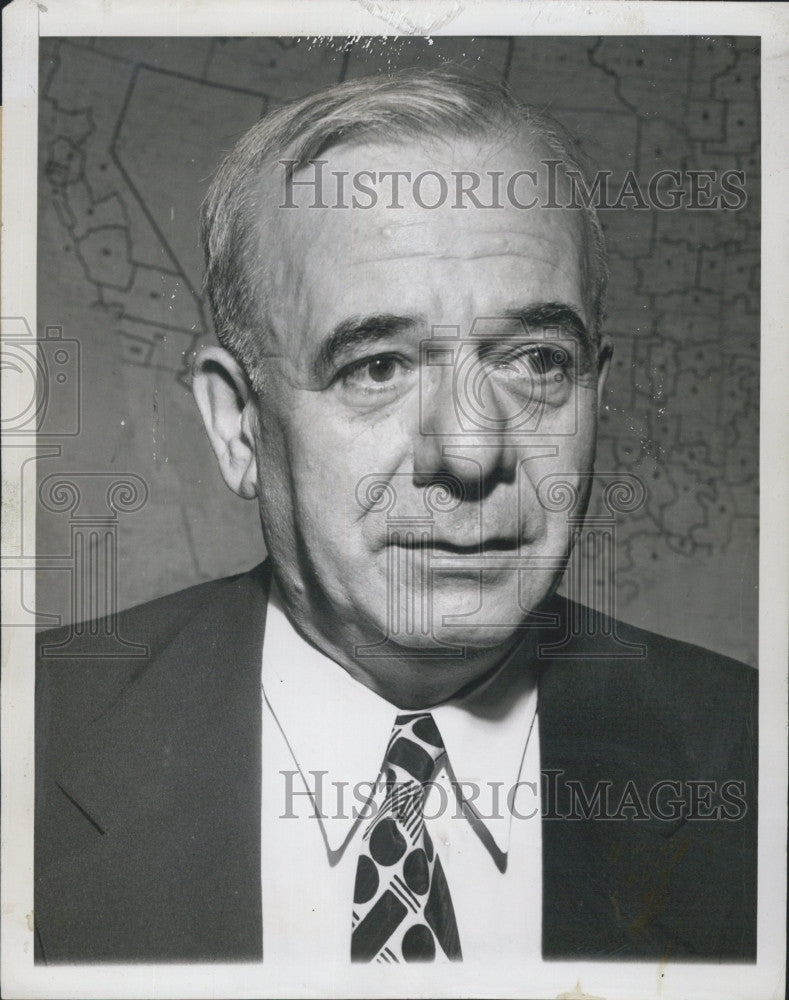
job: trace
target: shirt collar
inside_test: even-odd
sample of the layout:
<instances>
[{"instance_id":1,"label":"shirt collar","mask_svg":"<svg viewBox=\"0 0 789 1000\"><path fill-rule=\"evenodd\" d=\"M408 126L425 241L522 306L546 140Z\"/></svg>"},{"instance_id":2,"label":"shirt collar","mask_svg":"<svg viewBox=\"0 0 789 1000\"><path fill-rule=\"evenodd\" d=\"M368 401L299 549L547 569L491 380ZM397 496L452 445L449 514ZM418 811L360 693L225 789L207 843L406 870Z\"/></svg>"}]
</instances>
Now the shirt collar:
<instances>
[{"instance_id":1,"label":"shirt collar","mask_svg":"<svg viewBox=\"0 0 789 1000\"><path fill-rule=\"evenodd\" d=\"M487 682L464 697L454 699L431 710L444 742L453 779L468 784L463 797L473 799L472 808L493 837L500 851L506 854L509 845L511 814L508 804L508 794L519 780L526 749L536 716L537 706L536 672L524 650L525 643L520 643Z\"/></svg>"},{"instance_id":2,"label":"shirt collar","mask_svg":"<svg viewBox=\"0 0 789 1000\"><path fill-rule=\"evenodd\" d=\"M400 710L354 678L347 671L301 637L285 614L276 582L272 579L262 657L262 691L309 789L313 790L319 781L323 794L320 822L330 851L342 850L357 824L352 811L362 805L352 790L377 780L392 728ZM535 672L524 664L527 658L515 651L485 684L466 695L430 709L445 743L452 779L481 789L473 806L501 852L507 853L511 819L507 804L507 792L517 782L536 712L537 697ZM343 808L338 810L336 782L345 783ZM498 784L498 809L492 800L494 784Z\"/></svg>"}]
</instances>

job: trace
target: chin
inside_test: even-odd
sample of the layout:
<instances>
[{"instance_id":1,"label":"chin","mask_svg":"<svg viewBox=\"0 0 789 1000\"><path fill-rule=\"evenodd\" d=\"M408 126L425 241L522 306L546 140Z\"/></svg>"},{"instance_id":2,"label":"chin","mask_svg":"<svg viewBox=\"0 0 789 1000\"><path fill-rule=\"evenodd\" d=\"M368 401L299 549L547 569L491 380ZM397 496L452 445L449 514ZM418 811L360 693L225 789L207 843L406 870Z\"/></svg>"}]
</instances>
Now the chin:
<instances>
[{"instance_id":1,"label":"chin","mask_svg":"<svg viewBox=\"0 0 789 1000\"><path fill-rule=\"evenodd\" d=\"M518 605L518 590L516 581L510 579L495 586L489 585L481 589L477 579L473 587L462 585L462 581L455 581L455 585L434 588L432 605L433 623L432 633L441 644L463 645L470 651L474 649L490 649L508 643L526 617L525 613Z\"/></svg>"},{"instance_id":2,"label":"chin","mask_svg":"<svg viewBox=\"0 0 789 1000\"><path fill-rule=\"evenodd\" d=\"M470 652L474 649L488 649L507 644L519 629L524 617L514 606L509 614L487 615L483 618L479 614L469 615L448 614L442 620L438 620L434 628L434 636L440 643L465 646Z\"/></svg>"},{"instance_id":3,"label":"chin","mask_svg":"<svg viewBox=\"0 0 789 1000\"><path fill-rule=\"evenodd\" d=\"M400 586L389 588L378 579L368 590L356 593L355 608L366 612L371 632L380 636L372 645L398 647L412 656L427 653L434 649L439 657L447 648L460 647L470 653L475 649L488 650L509 644L532 610L538 607L555 587L554 574L521 573L520 587L517 572L486 571L481 584L479 571L447 571L433 574L430 585L422 578L397 581ZM385 618L380 615L384 607L389 612Z\"/></svg>"},{"instance_id":4,"label":"chin","mask_svg":"<svg viewBox=\"0 0 789 1000\"><path fill-rule=\"evenodd\" d=\"M446 659L465 659L473 656L475 651L488 651L501 647L503 652L510 644L518 627L504 626L499 628L472 626L452 625L435 628L431 635L405 635L390 639L386 646L386 655L429 660L434 658L437 664Z\"/></svg>"},{"instance_id":5,"label":"chin","mask_svg":"<svg viewBox=\"0 0 789 1000\"><path fill-rule=\"evenodd\" d=\"M476 651L486 651L510 646L514 635L518 630L518 626L504 625L499 627L491 626L474 626L452 625L436 630L436 640L442 644L455 647L459 646L463 648L466 656L471 656Z\"/></svg>"}]
</instances>

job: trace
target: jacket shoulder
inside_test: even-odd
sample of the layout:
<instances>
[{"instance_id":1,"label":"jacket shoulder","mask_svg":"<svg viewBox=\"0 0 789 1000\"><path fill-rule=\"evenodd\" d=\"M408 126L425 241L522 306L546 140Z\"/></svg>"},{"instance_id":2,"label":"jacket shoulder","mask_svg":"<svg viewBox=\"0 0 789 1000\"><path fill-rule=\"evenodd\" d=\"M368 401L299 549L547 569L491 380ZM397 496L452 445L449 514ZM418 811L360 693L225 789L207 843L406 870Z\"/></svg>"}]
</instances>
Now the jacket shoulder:
<instances>
[{"instance_id":1,"label":"jacket shoulder","mask_svg":"<svg viewBox=\"0 0 789 1000\"><path fill-rule=\"evenodd\" d=\"M110 623L94 622L41 635L37 678L35 902L38 957L48 961L229 959L260 955L259 834L260 741L260 661L265 621L268 573L265 565L249 573L199 585L123 612Z\"/></svg>"},{"instance_id":2,"label":"jacket shoulder","mask_svg":"<svg viewBox=\"0 0 789 1000\"><path fill-rule=\"evenodd\" d=\"M554 659L570 662L576 660L598 665L602 669L611 669L617 664L635 679L643 672L664 682L672 675L676 675L677 682L691 686L714 679L719 683L753 684L758 675L757 669L734 658L698 645L641 628L611 617L599 611L562 598L554 598L548 612L556 615L557 625L542 632L539 659L553 662Z\"/></svg>"},{"instance_id":3,"label":"jacket shoulder","mask_svg":"<svg viewBox=\"0 0 789 1000\"><path fill-rule=\"evenodd\" d=\"M556 730L566 734L595 730L600 740L612 748L654 746L658 756L674 753L696 762L707 757L720 761L755 756L758 715L758 670L737 660L693 644L635 627L568 601L554 601L550 610L557 612L560 625L543 633L538 653L541 667L541 710L549 714ZM583 628L569 629L568 622L583 623Z\"/></svg>"},{"instance_id":4,"label":"jacket shoulder","mask_svg":"<svg viewBox=\"0 0 789 1000\"><path fill-rule=\"evenodd\" d=\"M545 956L575 958L581 955L690 958L753 959L756 945L757 771L758 671L729 657L626 624L576 604L554 601L549 610L556 614L556 624L541 632L539 702L542 773L557 775L552 804L556 816L574 820L543 825L543 931ZM587 806L580 811L573 790L582 789ZM583 873L571 885L567 871ZM596 813L590 802L606 802Z\"/></svg>"},{"instance_id":5,"label":"jacket shoulder","mask_svg":"<svg viewBox=\"0 0 789 1000\"><path fill-rule=\"evenodd\" d=\"M118 659L135 658L138 654L134 645L141 642L152 652L165 645L171 636L223 588L239 578L239 575L195 584L182 590L168 594L118 612L114 616L80 622L51 629L39 633L36 640L37 656L43 660L65 658L79 661L81 657L92 658L99 656L107 658L114 652ZM101 641L107 635L117 636L128 645L128 657L119 656L122 647Z\"/></svg>"},{"instance_id":6,"label":"jacket shoulder","mask_svg":"<svg viewBox=\"0 0 789 1000\"><path fill-rule=\"evenodd\" d=\"M234 594L258 586L266 567L264 563L252 571L198 584L119 612L113 617L77 623L38 633L36 640L36 702L37 746L66 752L88 725L108 710L130 685L135 682L190 623L197 620L224 599L232 599Z\"/></svg>"}]
</instances>

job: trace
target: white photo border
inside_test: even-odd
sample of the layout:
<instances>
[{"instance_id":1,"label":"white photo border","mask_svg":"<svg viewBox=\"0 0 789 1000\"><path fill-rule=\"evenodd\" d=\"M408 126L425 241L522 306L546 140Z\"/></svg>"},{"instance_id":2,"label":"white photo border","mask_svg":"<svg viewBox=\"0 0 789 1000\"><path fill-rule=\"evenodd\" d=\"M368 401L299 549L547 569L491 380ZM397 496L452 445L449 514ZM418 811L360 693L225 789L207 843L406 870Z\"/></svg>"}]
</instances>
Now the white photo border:
<instances>
[{"instance_id":1,"label":"white photo border","mask_svg":"<svg viewBox=\"0 0 789 1000\"><path fill-rule=\"evenodd\" d=\"M789 309L789 136L785 122L789 98L789 13L781 3L578 2L563 0L524 3L502 0L404 2L321 0L223 3L219 0L128 0L107 4L97 0L15 0L3 13L2 305L3 327L10 318L21 317L36 331L38 44L40 36L119 35L200 36L296 36L425 34L446 35L759 35L762 48L762 130L763 142L760 505L760 710L758 956L756 964L543 961L528 970L508 968L402 966L397 968L343 964L328 968L290 970L262 965L142 964L45 967L33 965L33 629L4 630L2 641L2 992L5 997L253 997L257 996L442 997L461 996L627 998L780 997L785 967L787 642L789 611L789 392L789 341L783 328ZM11 446L3 450L3 565L13 566L14 555L35 550L35 496L20 496L21 470L31 451ZM3 412L14 412L14 384L3 371Z\"/></svg>"}]
</instances>

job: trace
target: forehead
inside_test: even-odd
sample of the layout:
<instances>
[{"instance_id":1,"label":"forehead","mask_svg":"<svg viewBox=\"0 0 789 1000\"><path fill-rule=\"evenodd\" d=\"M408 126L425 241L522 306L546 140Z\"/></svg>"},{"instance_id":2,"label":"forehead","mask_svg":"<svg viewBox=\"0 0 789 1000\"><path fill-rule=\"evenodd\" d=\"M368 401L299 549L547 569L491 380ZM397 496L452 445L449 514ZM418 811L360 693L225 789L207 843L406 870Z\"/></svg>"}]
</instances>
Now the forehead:
<instances>
[{"instance_id":1,"label":"forehead","mask_svg":"<svg viewBox=\"0 0 789 1000\"><path fill-rule=\"evenodd\" d=\"M325 321L363 312L390 311L396 306L433 313L433 322L454 322L445 312L454 304L458 312L527 304L504 299L566 300L582 312L582 220L579 211L547 208L547 175L543 162L550 154L528 138L506 144L486 137L345 145L321 155L322 207L315 207L315 166L297 171L292 192L293 208L282 208L283 178L272 202L271 178L263 183L269 211L267 224L261 226L261 255L268 278L266 296L274 326L278 317L310 324L319 312ZM515 195L522 204L538 199L534 208L519 208L508 195L507 182L519 172ZM374 200L362 188L374 190Z\"/></svg>"}]
</instances>

